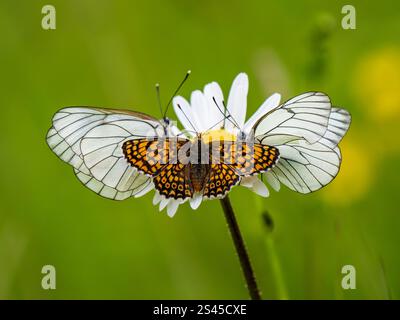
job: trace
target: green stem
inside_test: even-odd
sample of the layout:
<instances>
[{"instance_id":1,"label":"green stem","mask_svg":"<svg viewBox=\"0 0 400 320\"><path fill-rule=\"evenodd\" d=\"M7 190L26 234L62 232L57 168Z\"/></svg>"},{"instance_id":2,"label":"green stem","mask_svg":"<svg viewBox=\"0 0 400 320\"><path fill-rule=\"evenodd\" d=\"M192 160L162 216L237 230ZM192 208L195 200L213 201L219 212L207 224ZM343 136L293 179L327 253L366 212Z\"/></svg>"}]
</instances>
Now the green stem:
<instances>
[{"instance_id":1,"label":"green stem","mask_svg":"<svg viewBox=\"0 0 400 320\"><path fill-rule=\"evenodd\" d=\"M275 278L276 294L278 299L281 300L288 300L288 295L285 284L283 278L280 262L277 256L273 240L271 237L267 236L266 241L265 239L265 244L269 258L271 269L271 275L272 273L274 280Z\"/></svg>"},{"instance_id":2,"label":"green stem","mask_svg":"<svg viewBox=\"0 0 400 320\"><path fill-rule=\"evenodd\" d=\"M250 296L252 300L261 300L261 295L258 287L253 269L250 262L249 256L245 247L244 241L241 234L233 209L228 196L221 199L221 203L225 216L235 247L236 251L238 255L241 266Z\"/></svg>"},{"instance_id":3,"label":"green stem","mask_svg":"<svg viewBox=\"0 0 400 320\"><path fill-rule=\"evenodd\" d=\"M274 240L271 235L272 227L271 225L265 227L264 230L266 230L265 242L266 252L268 257L269 265L270 265L272 278L274 279L277 299L282 300L287 300L289 299L284 279L279 258L276 251ZM259 212L263 213L263 202L261 198L257 196L255 202L257 208ZM264 218L264 225L266 225L265 220Z\"/></svg>"}]
</instances>

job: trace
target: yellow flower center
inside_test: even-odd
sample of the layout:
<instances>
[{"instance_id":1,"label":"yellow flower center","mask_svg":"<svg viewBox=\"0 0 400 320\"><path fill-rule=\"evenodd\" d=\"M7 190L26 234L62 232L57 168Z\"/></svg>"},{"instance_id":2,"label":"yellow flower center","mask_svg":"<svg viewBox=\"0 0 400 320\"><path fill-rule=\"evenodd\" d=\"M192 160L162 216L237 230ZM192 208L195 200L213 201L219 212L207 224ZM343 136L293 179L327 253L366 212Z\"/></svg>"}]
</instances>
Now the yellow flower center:
<instances>
[{"instance_id":1,"label":"yellow flower center","mask_svg":"<svg viewBox=\"0 0 400 320\"><path fill-rule=\"evenodd\" d=\"M236 141L237 138L236 135L231 133L224 129L219 129L217 130L211 130L201 134L201 139L202 139L204 143L210 143L214 141Z\"/></svg>"}]
</instances>

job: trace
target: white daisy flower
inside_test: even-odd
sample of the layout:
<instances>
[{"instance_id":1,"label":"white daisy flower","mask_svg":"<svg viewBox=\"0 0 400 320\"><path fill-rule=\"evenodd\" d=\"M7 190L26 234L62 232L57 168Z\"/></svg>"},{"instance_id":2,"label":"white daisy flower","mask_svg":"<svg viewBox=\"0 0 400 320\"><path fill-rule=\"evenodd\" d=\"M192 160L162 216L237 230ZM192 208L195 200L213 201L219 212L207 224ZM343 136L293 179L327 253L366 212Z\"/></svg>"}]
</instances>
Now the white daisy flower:
<instances>
[{"instance_id":1,"label":"white daisy flower","mask_svg":"<svg viewBox=\"0 0 400 320\"><path fill-rule=\"evenodd\" d=\"M255 123L270 110L274 109L279 105L280 99L280 95L276 93L267 99L252 117L246 122L247 99L249 83L248 82L248 76L244 73L240 73L234 80L230 90L226 107L227 110L225 114L230 115L231 121L224 120L224 113L220 111L225 107L224 97L221 88L217 82L210 83L205 86L203 92L197 90L191 93L190 104L185 98L178 96L173 99L173 104L176 115L186 130L189 135L202 134L214 130L223 130L236 136L241 131L246 133L250 133ZM256 176L250 176L241 179L240 185L248 188L264 198L269 196L269 191L263 182ZM192 205L193 201L190 202L193 209L197 209L201 202L202 197L197 197L194 205Z\"/></svg>"}]
</instances>

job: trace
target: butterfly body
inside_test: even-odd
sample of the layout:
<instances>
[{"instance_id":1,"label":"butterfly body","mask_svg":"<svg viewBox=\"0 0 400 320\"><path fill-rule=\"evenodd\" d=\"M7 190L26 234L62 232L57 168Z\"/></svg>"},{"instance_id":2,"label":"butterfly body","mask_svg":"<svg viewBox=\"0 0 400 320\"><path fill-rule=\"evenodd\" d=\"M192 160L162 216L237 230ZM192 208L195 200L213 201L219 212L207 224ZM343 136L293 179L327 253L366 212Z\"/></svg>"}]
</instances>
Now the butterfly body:
<instances>
[{"instance_id":1,"label":"butterfly body","mask_svg":"<svg viewBox=\"0 0 400 320\"><path fill-rule=\"evenodd\" d=\"M198 163L196 164L191 164L186 168L188 168L188 172L187 176L189 181L192 183L194 191L197 192L201 192L206 184L209 178L210 172L210 165L208 164L204 164Z\"/></svg>"}]
</instances>

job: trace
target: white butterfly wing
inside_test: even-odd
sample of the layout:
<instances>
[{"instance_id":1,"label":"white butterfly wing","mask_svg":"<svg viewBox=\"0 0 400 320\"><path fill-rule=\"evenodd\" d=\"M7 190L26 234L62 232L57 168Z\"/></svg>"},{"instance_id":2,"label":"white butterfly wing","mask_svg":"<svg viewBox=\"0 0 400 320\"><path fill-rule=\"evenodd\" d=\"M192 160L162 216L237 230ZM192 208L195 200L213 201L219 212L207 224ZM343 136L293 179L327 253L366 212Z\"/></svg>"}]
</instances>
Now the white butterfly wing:
<instances>
[{"instance_id":1,"label":"white butterfly wing","mask_svg":"<svg viewBox=\"0 0 400 320\"><path fill-rule=\"evenodd\" d=\"M72 155L72 152L81 157L80 142L83 136L92 129L99 125L112 122L126 120L130 120L135 124L132 133L139 138L151 135L155 137L161 126L160 122L144 114L121 110L95 108L77 107L68 107L60 110L52 117L53 125L48 134L47 141L50 147L57 155L63 159L68 159L68 155ZM55 131L59 137L54 136ZM61 141L58 140L61 136Z\"/></svg>"},{"instance_id":2,"label":"white butterfly wing","mask_svg":"<svg viewBox=\"0 0 400 320\"><path fill-rule=\"evenodd\" d=\"M106 185L89 174L86 174L74 168L74 171L79 180L87 187L99 195L103 197L115 200L123 200L133 196L138 197L145 194L153 188L152 180L148 177L137 173L131 175L123 189L126 189L126 191L121 191L116 188L111 187Z\"/></svg>"},{"instance_id":3,"label":"white butterfly wing","mask_svg":"<svg viewBox=\"0 0 400 320\"><path fill-rule=\"evenodd\" d=\"M317 142L311 144L305 139L292 140L279 145L274 145L280 150L280 159L277 164L268 175L269 179L276 182L275 178L293 190L302 193L309 193L318 190L332 181L338 173L341 162L341 155L339 147L337 145L349 128L351 117L349 113L344 109L332 108L326 132Z\"/></svg>"},{"instance_id":4,"label":"white butterfly wing","mask_svg":"<svg viewBox=\"0 0 400 320\"><path fill-rule=\"evenodd\" d=\"M351 121L351 115L347 110L339 108L334 107L331 111L328 124L327 130L323 137L318 141L321 143L331 148L335 148L342 139L346 133L350 125Z\"/></svg>"},{"instance_id":5,"label":"white butterfly wing","mask_svg":"<svg viewBox=\"0 0 400 320\"><path fill-rule=\"evenodd\" d=\"M325 133L328 123L331 110L331 103L328 96L319 92L311 92L302 94L291 99L269 112L256 123L254 135L261 143L269 145L279 143L283 143L298 138L302 138L311 143L317 142Z\"/></svg>"},{"instance_id":6,"label":"white butterfly wing","mask_svg":"<svg viewBox=\"0 0 400 320\"><path fill-rule=\"evenodd\" d=\"M71 107L60 110L53 118L53 127L48 131L47 142L51 149L64 161L72 165L78 178L90 189L103 196L112 199L121 200L131 196L138 196L151 189L152 185L151 179L140 174L125 161L122 151L122 145L125 140L139 138L156 136L164 129L159 121L143 114L120 110L92 108Z\"/></svg>"},{"instance_id":7,"label":"white butterfly wing","mask_svg":"<svg viewBox=\"0 0 400 320\"><path fill-rule=\"evenodd\" d=\"M51 127L47 135L46 140L47 138L47 143L52 150L59 158L73 166L75 168L80 169L83 163L83 160L79 153L74 152L71 146L66 142L64 138L60 136L54 127Z\"/></svg>"},{"instance_id":8,"label":"white butterfly wing","mask_svg":"<svg viewBox=\"0 0 400 320\"><path fill-rule=\"evenodd\" d=\"M290 144L278 147L281 153L280 159L277 165L270 171L276 175L278 180L293 190L302 193L309 193L318 190L332 181L337 174L339 170L341 160L340 153L327 147L320 143L310 144L301 139L297 145Z\"/></svg>"},{"instance_id":9,"label":"white butterfly wing","mask_svg":"<svg viewBox=\"0 0 400 320\"><path fill-rule=\"evenodd\" d=\"M138 197L153 189L152 181L150 178L140 174L134 168L128 167L117 183L114 183L109 180L104 182L110 183L110 186L94 178L90 171L85 164L82 158L75 154L70 158L66 156L73 150L69 148L66 153L61 154L61 158L74 166L74 171L79 180L87 187L99 195L103 197L115 200L122 200L133 196ZM62 141L62 138L56 133L53 127L51 138L54 141Z\"/></svg>"},{"instance_id":10,"label":"white butterfly wing","mask_svg":"<svg viewBox=\"0 0 400 320\"><path fill-rule=\"evenodd\" d=\"M127 191L129 185L129 181L134 176L138 174L136 169L130 165L125 158L122 150L122 146L125 141L138 138L132 134L136 125L136 121L128 120L122 120L109 123L98 126L89 131L82 139L80 146L84 163L93 177L108 186L116 189L120 191Z\"/></svg>"}]
</instances>

